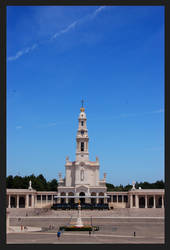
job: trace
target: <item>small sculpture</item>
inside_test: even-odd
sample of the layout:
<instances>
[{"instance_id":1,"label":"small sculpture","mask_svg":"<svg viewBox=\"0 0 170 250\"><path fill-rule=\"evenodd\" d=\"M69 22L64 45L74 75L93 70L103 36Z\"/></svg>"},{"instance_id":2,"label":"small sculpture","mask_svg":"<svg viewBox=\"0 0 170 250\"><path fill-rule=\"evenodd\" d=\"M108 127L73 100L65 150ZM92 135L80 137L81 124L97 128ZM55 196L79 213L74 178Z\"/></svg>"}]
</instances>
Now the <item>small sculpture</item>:
<instances>
[{"instance_id":1,"label":"small sculpture","mask_svg":"<svg viewBox=\"0 0 170 250\"><path fill-rule=\"evenodd\" d=\"M27 189L31 190L32 188L31 184L32 185L31 179L29 182L29 188Z\"/></svg>"},{"instance_id":2,"label":"small sculpture","mask_svg":"<svg viewBox=\"0 0 170 250\"><path fill-rule=\"evenodd\" d=\"M132 190L133 190L137 189L135 187L135 181L133 181L132 184L133 185Z\"/></svg>"}]
</instances>

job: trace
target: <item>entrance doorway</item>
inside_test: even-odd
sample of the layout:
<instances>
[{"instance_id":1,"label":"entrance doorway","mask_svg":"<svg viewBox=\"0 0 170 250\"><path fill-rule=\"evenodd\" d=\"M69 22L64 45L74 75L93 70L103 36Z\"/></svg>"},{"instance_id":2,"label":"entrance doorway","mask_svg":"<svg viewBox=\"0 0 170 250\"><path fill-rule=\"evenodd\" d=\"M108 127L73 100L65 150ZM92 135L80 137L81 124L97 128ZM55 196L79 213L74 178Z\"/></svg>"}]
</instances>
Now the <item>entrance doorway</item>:
<instances>
[{"instance_id":1,"label":"entrance doorway","mask_svg":"<svg viewBox=\"0 0 170 250\"><path fill-rule=\"evenodd\" d=\"M25 198L23 197L19 197L19 208L25 208Z\"/></svg>"},{"instance_id":2,"label":"entrance doorway","mask_svg":"<svg viewBox=\"0 0 170 250\"><path fill-rule=\"evenodd\" d=\"M99 198L99 204L104 204L104 198ZM102 193L99 193L99 196L104 196L104 193L100 192Z\"/></svg>"},{"instance_id":3,"label":"entrance doorway","mask_svg":"<svg viewBox=\"0 0 170 250\"><path fill-rule=\"evenodd\" d=\"M96 198L91 198L91 204L96 204ZM92 191L91 196L96 196L96 194L97 193L93 192Z\"/></svg>"},{"instance_id":4,"label":"entrance doorway","mask_svg":"<svg viewBox=\"0 0 170 250\"><path fill-rule=\"evenodd\" d=\"M80 198L80 203L83 204L85 203L85 198ZM80 192L79 195L80 196L85 196L85 193L84 192Z\"/></svg>"},{"instance_id":5,"label":"entrance doorway","mask_svg":"<svg viewBox=\"0 0 170 250\"><path fill-rule=\"evenodd\" d=\"M74 198L68 198L68 203L70 204L74 204ZM67 195L70 196L74 196L74 194L75 193L71 192Z\"/></svg>"},{"instance_id":6,"label":"entrance doorway","mask_svg":"<svg viewBox=\"0 0 170 250\"><path fill-rule=\"evenodd\" d=\"M12 196L11 199L11 203L10 201L11 205L11 208L16 208L16 197Z\"/></svg>"},{"instance_id":7,"label":"entrance doorway","mask_svg":"<svg viewBox=\"0 0 170 250\"><path fill-rule=\"evenodd\" d=\"M139 200L139 208L145 208L145 198L144 197L140 197Z\"/></svg>"}]
</instances>

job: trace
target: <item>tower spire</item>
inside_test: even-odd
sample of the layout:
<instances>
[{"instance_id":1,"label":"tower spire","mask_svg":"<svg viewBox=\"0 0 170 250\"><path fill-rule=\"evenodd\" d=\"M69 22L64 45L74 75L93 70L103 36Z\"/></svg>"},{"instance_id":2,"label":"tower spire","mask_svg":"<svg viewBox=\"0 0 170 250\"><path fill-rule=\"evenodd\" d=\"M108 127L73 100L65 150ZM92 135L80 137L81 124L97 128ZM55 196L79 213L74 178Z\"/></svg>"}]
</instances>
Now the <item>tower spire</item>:
<instances>
[{"instance_id":1,"label":"tower spire","mask_svg":"<svg viewBox=\"0 0 170 250\"><path fill-rule=\"evenodd\" d=\"M83 108L84 100L83 99L81 100L82 106L80 109L81 112L84 112L85 110L84 106Z\"/></svg>"},{"instance_id":2,"label":"tower spire","mask_svg":"<svg viewBox=\"0 0 170 250\"><path fill-rule=\"evenodd\" d=\"M85 108L83 107L84 103L84 100L81 101L82 105L80 109L81 112L78 119L79 120L79 124L77 132L76 141L77 141L76 154L76 160L79 161L87 161L89 160L88 145L89 138L88 137L88 132L86 124L86 120Z\"/></svg>"}]
</instances>

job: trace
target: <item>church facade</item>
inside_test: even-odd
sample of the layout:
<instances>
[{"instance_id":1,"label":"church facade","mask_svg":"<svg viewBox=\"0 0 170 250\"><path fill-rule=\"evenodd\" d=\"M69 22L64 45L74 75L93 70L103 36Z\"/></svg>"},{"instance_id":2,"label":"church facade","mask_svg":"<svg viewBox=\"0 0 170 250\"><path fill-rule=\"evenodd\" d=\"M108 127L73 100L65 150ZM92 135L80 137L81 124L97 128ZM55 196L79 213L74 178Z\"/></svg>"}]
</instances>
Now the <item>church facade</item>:
<instances>
[{"instance_id":1,"label":"church facade","mask_svg":"<svg viewBox=\"0 0 170 250\"><path fill-rule=\"evenodd\" d=\"M9 209L14 208L49 208L53 205L58 204L73 204L78 203L79 199L83 205L83 203L90 204L107 204L110 209L115 208L164 208L164 189L136 189L134 181L131 190L125 192L117 191L107 191L106 182L106 172L102 180L99 177L100 166L98 157L96 157L96 161L89 161L89 154L88 145L89 141L87 125L87 120L85 110L82 104L78 120L78 128L76 138L76 154L75 161L70 161L68 156L66 157L65 168L65 176L63 179L61 173L59 173L58 184L58 192L50 191L37 191L32 188L30 180L28 189L7 189L6 207Z\"/></svg>"},{"instance_id":2,"label":"church facade","mask_svg":"<svg viewBox=\"0 0 170 250\"><path fill-rule=\"evenodd\" d=\"M83 106L80 108L80 112L78 120L78 127L76 139L76 157L75 161L69 161L69 157L66 157L65 172L65 177L63 180L60 173L59 175L58 186L58 194L59 202L63 201L65 195L66 196L73 201L74 197L76 202L79 198L83 203L89 203L92 199L92 202L96 202L95 198L101 201L99 202L106 202L107 197L106 178L106 174L104 174L104 177L101 181L99 178L99 172L100 166L98 157L96 157L96 161L89 161L89 154L88 147L89 139L87 125L87 120L85 110Z\"/></svg>"}]
</instances>

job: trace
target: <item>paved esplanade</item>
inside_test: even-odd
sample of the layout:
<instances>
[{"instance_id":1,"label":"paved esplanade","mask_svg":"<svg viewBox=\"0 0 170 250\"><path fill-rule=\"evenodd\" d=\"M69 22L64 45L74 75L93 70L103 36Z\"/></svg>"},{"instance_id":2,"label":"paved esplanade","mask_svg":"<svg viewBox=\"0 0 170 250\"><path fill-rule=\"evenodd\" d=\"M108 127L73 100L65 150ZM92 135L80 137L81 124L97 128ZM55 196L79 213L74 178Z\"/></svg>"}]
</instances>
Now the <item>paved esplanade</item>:
<instances>
[{"instance_id":1,"label":"paved esplanade","mask_svg":"<svg viewBox=\"0 0 170 250\"><path fill-rule=\"evenodd\" d=\"M123 217L119 217L92 218L93 225L97 225L101 228L98 232L92 233L90 237L88 232L65 232L61 234L60 240L57 239L56 233L60 225L65 225L69 222L69 218L55 218L32 217L28 218L24 217L26 218L22 218L24 225L35 227L47 228L50 224L54 226L54 230L44 230L44 232L34 232L12 233L7 233L7 243L45 243L56 244L61 243L63 244L68 243L74 244L79 243L84 244L93 243L97 244L110 243L125 243L129 244L138 243L149 243L164 244L164 219L161 217L142 217L144 218L134 217L128 218ZM89 217L87 218L83 218L83 222L87 224L91 224L91 218ZM13 218L11 221L11 226L16 225L17 224L17 218ZM74 223L75 218L73 218L72 223ZM134 237L134 231L137 234Z\"/></svg>"}]
</instances>

